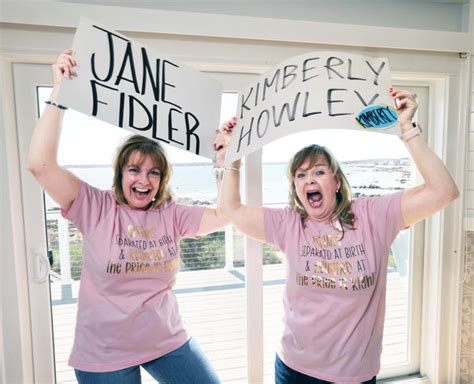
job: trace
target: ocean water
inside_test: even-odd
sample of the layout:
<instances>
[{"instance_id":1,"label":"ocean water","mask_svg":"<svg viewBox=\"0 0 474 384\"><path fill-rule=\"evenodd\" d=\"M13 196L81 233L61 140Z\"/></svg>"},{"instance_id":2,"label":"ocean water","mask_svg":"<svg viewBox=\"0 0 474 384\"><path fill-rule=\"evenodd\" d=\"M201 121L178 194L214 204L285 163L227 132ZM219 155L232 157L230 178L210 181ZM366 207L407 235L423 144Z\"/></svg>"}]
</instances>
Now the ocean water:
<instances>
[{"instance_id":1,"label":"ocean water","mask_svg":"<svg viewBox=\"0 0 474 384\"><path fill-rule=\"evenodd\" d=\"M408 159L384 159L341 163L343 170L355 194L376 195L383 194L406 188L412 185L412 177L411 164ZM175 197L179 199L189 199L212 203L216 203L216 185L212 170L212 165L206 164L181 165L173 165L173 173L170 184ZM287 163L265 163L263 167L263 178L262 182L263 204L268 205L283 205L287 203L289 183L287 176ZM100 189L110 189L113 181L113 171L111 166L68 166L67 168L81 179ZM47 210L57 206L47 195L46 200ZM244 174L242 174L242 192L244 185Z\"/></svg>"}]
</instances>

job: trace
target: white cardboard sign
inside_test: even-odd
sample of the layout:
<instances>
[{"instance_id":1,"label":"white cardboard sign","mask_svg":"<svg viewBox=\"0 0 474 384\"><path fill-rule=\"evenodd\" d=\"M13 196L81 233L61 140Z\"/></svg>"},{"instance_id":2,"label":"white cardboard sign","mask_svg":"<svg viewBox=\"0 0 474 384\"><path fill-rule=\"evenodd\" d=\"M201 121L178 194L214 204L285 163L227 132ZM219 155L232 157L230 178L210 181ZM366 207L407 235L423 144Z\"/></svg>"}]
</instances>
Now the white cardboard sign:
<instances>
[{"instance_id":1,"label":"white cardboard sign","mask_svg":"<svg viewBox=\"0 0 474 384\"><path fill-rule=\"evenodd\" d=\"M262 76L255 82L239 93L236 117L238 122L233 132L231 144L226 157L226 165L260 148L271 141L296 132L327 128L364 129L389 133L398 133L397 122L397 115L393 100L388 94L388 90L391 85L389 64L387 58L375 58L347 53L331 52L311 52L283 62Z\"/></svg>"},{"instance_id":2,"label":"white cardboard sign","mask_svg":"<svg viewBox=\"0 0 474 384\"><path fill-rule=\"evenodd\" d=\"M74 38L73 49L78 62L77 77L70 81L66 79L62 83L58 103L117 126L210 159L214 158L213 144L215 137L215 131L219 124L222 87L219 82L183 64L172 58L155 51L114 31L103 27L82 17Z\"/></svg>"}]
</instances>

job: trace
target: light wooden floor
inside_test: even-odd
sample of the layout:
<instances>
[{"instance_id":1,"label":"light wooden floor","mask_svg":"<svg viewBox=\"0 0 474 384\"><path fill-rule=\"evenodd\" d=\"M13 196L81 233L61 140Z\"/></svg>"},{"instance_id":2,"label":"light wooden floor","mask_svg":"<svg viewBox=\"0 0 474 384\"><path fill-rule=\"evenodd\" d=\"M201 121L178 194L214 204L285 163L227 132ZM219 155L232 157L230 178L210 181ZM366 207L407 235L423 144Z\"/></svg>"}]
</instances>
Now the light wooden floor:
<instances>
[{"instance_id":1,"label":"light wooden floor","mask_svg":"<svg viewBox=\"0 0 474 384\"><path fill-rule=\"evenodd\" d=\"M179 302L182 315L190 332L199 342L202 348L214 365L224 383L247 384L246 361L246 345L245 292L242 268L234 271L217 270L180 272L175 289ZM407 340L407 288L396 272L391 272L388 277L387 306L382 362L383 366L391 365L406 360ZM273 362L281 331L281 300L283 287L284 269L283 265L264 266L264 365L265 383L273 383ZM61 284L52 282L51 287L53 306L53 314L57 383L76 383L73 369L66 364L72 346L76 312L76 303L61 304ZM147 373L143 372L142 376L144 384L154 382ZM72 297L77 298L78 281L72 285Z\"/></svg>"}]
</instances>

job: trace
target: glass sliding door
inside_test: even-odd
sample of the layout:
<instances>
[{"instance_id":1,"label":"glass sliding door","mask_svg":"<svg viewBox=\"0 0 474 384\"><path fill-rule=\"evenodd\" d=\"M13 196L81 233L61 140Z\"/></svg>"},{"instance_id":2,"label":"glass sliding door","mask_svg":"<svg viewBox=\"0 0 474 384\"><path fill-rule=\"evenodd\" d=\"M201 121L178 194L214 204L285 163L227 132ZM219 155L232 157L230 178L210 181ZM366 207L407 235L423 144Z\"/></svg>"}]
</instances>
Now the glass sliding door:
<instances>
[{"instance_id":1,"label":"glass sliding door","mask_svg":"<svg viewBox=\"0 0 474 384\"><path fill-rule=\"evenodd\" d=\"M19 108L17 117L23 203L25 211L24 223L27 253L33 335L35 378L40 382L75 382L74 372L67 364L73 338L82 261L81 236L76 228L61 218L57 207L25 169L27 152L33 128L49 94L50 67L45 65L14 64L16 104ZM273 382L273 363L282 328L281 318L282 314L281 298L285 279L285 260L280 251L269 246L263 246L263 276L261 281L250 281L261 285L264 294L262 322L264 331L263 340L247 340L248 299L245 288L246 279L243 235L229 227L225 230L196 240L184 240L182 244L182 266L175 288L182 314L189 330L198 340L225 382L247 382L250 350L264 348L263 366L265 382ZM382 194L409 187L416 177L411 161L398 137L343 131L316 131L302 133L267 145L263 150L261 171L262 193L264 206L279 206L287 203L286 163L295 151L310 142L327 145L341 161L356 194ZM381 377L401 375L419 370L421 267L423 247L423 226L417 225L412 229L402 232L393 245L389 262L386 323ZM118 144L130 133L86 117L69 110L65 118L59 156L60 163L86 181L97 187L108 189L112 183L111 159ZM198 160L176 149L167 149L175 170L171 183L176 199L189 204L215 204L217 197L211 162ZM224 94L222 120L232 117L237 102L235 94ZM428 92L426 87L412 87L419 96L420 110L428 110ZM237 89L252 78L242 78L242 84L233 85ZM382 154L368 150L383 149ZM144 382L151 380L144 372Z\"/></svg>"}]
</instances>

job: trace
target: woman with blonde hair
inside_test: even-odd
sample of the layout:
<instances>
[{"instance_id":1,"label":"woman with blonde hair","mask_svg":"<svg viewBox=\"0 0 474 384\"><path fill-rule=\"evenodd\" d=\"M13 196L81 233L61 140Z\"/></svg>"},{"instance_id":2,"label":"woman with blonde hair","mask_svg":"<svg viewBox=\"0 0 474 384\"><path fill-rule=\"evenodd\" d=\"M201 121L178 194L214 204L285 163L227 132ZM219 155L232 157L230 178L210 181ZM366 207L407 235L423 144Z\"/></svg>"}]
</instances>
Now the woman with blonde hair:
<instances>
[{"instance_id":1,"label":"woman with blonde hair","mask_svg":"<svg viewBox=\"0 0 474 384\"><path fill-rule=\"evenodd\" d=\"M380 368L384 322L387 267L390 245L400 231L436 213L458 197L459 192L445 165L422 140L419 127L411 123L417 107L415 95L405 91L392 88L388 91L397 102L401 136L425 182L417 186L400 192L377 197L362 197L352 200L349 185L336 159L326 148L313 144L302 149L294 155L289 165L290 195L289 207L283 208L264 208L248 206L241 203L239 192L240 160L225 168L218 208L240 231L260 241L275 245L285 253L287 262L287 279L283 295L284 317L284 329L275 363L275 380L277 384L357 383L374 383ZM221 126L219 157L224 157L234 122Z\"/></svg>"},{"instance_id":2,"label":"woman with blonde hair","mask_svg":"<svg viewBox=\"0 0 474 384\"><path fill-rule=\"evenodd\" d=\"M186 332L180 315L176 297L172 290L179 268L180 238L204 235L224 227L228 221L211 208L178 204L172 199L168 184L171 174L171 167L165 152L159 143L137 135L129 137L118 150L114 166L113 191L103 191L89 185L57 164L57 152L65 106L57 105L58 90L64 77L73 78L76 61L71 50L65 50L53 66L54 86L48 104L36 126L32 136L28 157L28 168L44 189L59 204L63 216L73 222L83 235L83 265L79 292L75 339L69 362L74 369L79 383L110 383L133 384L140 383L140 365L161 383L219 383L216 373L194 339Z\"/></svg>"}]
</instances>

